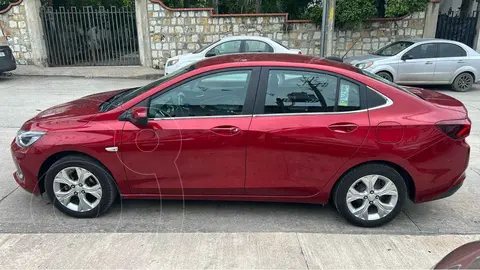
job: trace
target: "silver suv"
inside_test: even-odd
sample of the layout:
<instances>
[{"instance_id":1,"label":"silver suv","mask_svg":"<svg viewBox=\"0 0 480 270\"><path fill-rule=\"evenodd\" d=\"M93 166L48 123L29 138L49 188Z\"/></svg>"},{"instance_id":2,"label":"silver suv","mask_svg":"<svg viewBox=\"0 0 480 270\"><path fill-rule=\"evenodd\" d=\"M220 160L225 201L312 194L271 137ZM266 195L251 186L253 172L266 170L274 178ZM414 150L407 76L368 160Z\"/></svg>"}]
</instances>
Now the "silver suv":
<instances>
[{"instance_id":1,"label":"silver suv","mask_svg":"<svg viewBox=\"0 0 480 270\"><path fill-rule=\"evenodd\" d=\"M344 61L357 67L378 75L388 80L399 84L410 85L431 85L435 84L444 85L450 84L455 91L466 91L470 89L474 83L480 80L480 55L471 48L464 44L454 41L438 39L413 39L411 40L403 40L392 43L368 55L348 58Z\"/></svg>"}]
</instances>

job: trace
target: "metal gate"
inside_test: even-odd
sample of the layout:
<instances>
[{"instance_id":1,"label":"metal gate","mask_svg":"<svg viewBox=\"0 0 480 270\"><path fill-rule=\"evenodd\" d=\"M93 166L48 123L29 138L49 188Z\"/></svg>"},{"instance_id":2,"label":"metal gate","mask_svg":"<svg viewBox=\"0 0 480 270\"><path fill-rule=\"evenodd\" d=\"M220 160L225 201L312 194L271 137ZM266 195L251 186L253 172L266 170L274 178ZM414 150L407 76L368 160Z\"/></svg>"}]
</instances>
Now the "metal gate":
<instances>
[{"instance_id":1,"label":"metal gate","mask_svg":"<svg viewBox=\"0 0 480 270\"><path fill-rule=\"evenodd\" d=\"M138 49L138 44L135 14L134 10L124 7L120 8L114 7L107 8L101 7L95 8L90 6L81 8L71 7L67 8L63 7L56 9L52 7L44 7L40 10L44 26L45 39L47 47L48 60L49 66L108 66L131 65L140 65L140 59Z\"/></svg>"},{"instance_id":2,"label":"metal gate","mask_svg":"<svg viewBox=\"0 0 480 270\"><path fill-rule=\"evenodd\" d=\"M453 12L448 13L439 15L436 33L436 38L440 38L445 39L461 42L471 47L472 47L474 43L474 39L476 35L476 27L478 15L475 11L472 16L461 17L457 14Z\"/></svg>"}]
</instances>

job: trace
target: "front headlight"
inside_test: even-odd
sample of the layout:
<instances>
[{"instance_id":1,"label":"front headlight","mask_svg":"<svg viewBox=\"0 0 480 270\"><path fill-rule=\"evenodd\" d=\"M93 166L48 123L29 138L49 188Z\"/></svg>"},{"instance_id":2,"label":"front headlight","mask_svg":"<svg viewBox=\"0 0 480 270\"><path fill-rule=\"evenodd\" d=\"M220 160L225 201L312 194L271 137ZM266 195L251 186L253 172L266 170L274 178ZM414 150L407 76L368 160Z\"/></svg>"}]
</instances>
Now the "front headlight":
<instances>
[{"instance_id":1,"label":"front headlight","mask_svg":"<svg viewBox=\"0 0 480 270\"><path fill-rule=\"evenodd\" d=\"M17 133L16 140L16 144L22 148L26 148L30 146L43 136L46 132L38 131L29 131L19 130Z\"/></svg>"},{"instance_id":2,"label":"front headlight","mask_svg":"<svg viewBox=\"0 0 480 270\"><path fill-rule=\"evenodd\" d=\"M357 65L355 66L361 69L365 69L370 67L375 63L373 62L364 62L362 63L355 64Z\"/></svg>"},{"instance_id":3,"label":"front headlight","mask_svg":"<svg viewBox=\"0 0 480 270\"><path fill-rule=\"evenodd\" d=\"M176 64L179 60L177 59L173 59L175 60L170 60L167 64L167 66L171 66Z\"/></svg>"}]
</instances>

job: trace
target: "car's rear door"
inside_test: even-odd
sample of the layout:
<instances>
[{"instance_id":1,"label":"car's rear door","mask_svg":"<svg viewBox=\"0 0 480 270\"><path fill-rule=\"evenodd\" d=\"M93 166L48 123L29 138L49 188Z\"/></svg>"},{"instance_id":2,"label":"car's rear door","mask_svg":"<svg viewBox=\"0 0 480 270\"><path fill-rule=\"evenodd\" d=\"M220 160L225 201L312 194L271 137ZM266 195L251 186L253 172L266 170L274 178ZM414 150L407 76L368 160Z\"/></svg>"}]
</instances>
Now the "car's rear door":
<instances>
[{"instance_id":1,"label":"car's rear door","mask_svg":"<svg viewBox=\"0 0 480 270\"><path fill-rule=\"evenodd\" d=\"M253 104L260 68L241 68L216 71L201 75L162 91L150 99L148 107L148 127L138 127L129 122L125 124L120 149L131 191L137 194L182 194L199 195L218 194L222 195L235 194L244 194L245 173L246 137L252 116Z\"/></svg>"},{"instance_id":2,"label":"car's rear door","mask_svg":"<svg viewBox=\"0 0 480 270\"><path fill-rule=\"evenodd\" d=\"M456 44L448 43L438 43L438 49L437 60L434 77L434 81L437 83L448 83L452 80L458 69L465 65L468 65L469 60L467 56L467 52L462 48Z\"/></svg>"},{"instance_id":3,"label":"car's rear door","mask_svg":"<svg viewBox=\"0 0 480 270\"><path fill-rule=\"evenodd\" d=\"M369 120L365 102L365 87L357 82L341 76L316 70L311 70L288 68L262 68L261 78L257 95L254 112L247 139L246 180L246 192L251 195L272 196L308 196L318 193L345 162L349 160L362 144L369 129Z\"/></svg>"}]
</instances>

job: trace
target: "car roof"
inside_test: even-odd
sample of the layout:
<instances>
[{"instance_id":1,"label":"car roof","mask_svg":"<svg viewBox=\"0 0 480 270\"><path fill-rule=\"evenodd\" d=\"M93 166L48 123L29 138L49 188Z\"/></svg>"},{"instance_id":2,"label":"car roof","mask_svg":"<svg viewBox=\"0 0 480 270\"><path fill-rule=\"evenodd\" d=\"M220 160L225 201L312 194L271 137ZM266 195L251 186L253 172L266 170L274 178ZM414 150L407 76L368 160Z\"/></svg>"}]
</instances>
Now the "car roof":
<instances>
[{"instance_id":1,"label":"car roof","mask_svg":"<svg viewBox=\"0 0 480 270\"><path fill-rule=\"evenodd\" d=\"M267 41L272 41L272 39L266 37L256 36L229 36L221 39L222 41L237 40L252 40Z\"/></svg>"},{"instance_id":2,"label":"car roof","mask_svg":"<svg viewBox=\"0 0 480 270\"><path fill-rule=\"evenodd\" d=\"M254 62L262 66L268 66L270 62L278 64L284 63L313 64L317 65L326 66L344 69L357 72L357 68L347 64L336 61L329 60L319 57L295 54L267 53L250 53L248 54L234 54L218 56L210 58L207 58L196 63L196 68L210 67L223 64L230 63L237 63ZM257 62L265 62L261 64Z\"/></svg>"}]
</instances>

